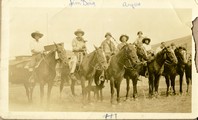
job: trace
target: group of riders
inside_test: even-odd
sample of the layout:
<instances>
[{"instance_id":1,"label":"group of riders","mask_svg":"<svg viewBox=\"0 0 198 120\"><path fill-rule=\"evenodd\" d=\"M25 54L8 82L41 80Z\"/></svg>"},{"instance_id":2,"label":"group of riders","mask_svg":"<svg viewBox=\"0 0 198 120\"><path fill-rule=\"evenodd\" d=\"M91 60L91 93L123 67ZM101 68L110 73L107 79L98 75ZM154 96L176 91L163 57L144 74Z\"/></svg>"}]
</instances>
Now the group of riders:
<instances>
[{"instance_id":1,"label":"group of riders","mask_svg":"<svg viewBox=\"0 0 198 120\"><path fill-rule=\"evenodd\" d=\"M76 36L72 41L72 47L74 55L70 59L69 65L70 69L70 73L71 77L74 76L74 73L76 69L76 66L82 62L83 58L87 53L86 41L83 37L85 33L83 30L79 29L77 29L74 33L75 37ZM40 40L43 36L43 34L37 31L32 33L31 34L31 35L33 39L31 40L30 47L32 55L32 60L24 67L27 68L31 71L33 71L36 66L38 66L39 62L42 58L42 54L45 52L44 47ZM105 40L102 42L100 47L102 48L104 52L108 63L112 55L116 54L118 51L122 49L122 47L126 45L129 39L129 36L125 34L121 35L119 39L121 43L118 44L116 48L116 46L112 40L114 38L111 33L107 32L104 37L105 37ZM148 56L151 55L153 55L157 53L163 49L166 45L165 46L165 42L162 42L158 48L154 51L154 49L153 51L150 44L151 40L150 38L146 37L143 36L143 32L142 31L138 31L137 34L137 38L133 43L134 45L142 47L146 52ZM174 43L172 43L170 47L174 50L176 47Z\"/></svg>"}]
</instances>

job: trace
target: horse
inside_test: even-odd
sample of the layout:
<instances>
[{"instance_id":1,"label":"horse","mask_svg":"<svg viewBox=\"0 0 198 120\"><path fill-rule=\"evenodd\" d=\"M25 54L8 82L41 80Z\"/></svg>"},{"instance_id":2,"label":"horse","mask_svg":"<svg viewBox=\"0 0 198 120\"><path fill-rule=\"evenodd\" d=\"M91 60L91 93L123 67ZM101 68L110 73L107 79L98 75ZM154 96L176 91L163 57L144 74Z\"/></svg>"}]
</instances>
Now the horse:
<instances>
[{"instance_id":1,"label":"horse","mask_svg":"<svg viewBox=\"0 0 198 120\"><path fill-rule=\"evenodd\" d=\"M44 56L43 54L42 60L38 66L39 67L36 67L32 73L32 74L28 80L29 81L24 83L26 91L26 94L28 98L29 102L32 102L32 96L34 87L36 82L38 82L40 85L40 95L41 103L42 103L44 95L44 86L47 82L48 86L47 95L47 102L49 103L51 92L52 87L53 85L53 81L56 75L56 71L55 68L57 61L55 58L55 54L56 50L52 50L46 55Z\"/></svg>"},{"instance_id":2,"label":"horse","mask_svg":"<svg viewBox=\"0 0 198 120\"><path fill-rule=\"evenodd\" d=\"M110 80L111 96L111 103L113 103L114 89L115 86L117 93L117 102L120 103L120 86L121 82L124 77L124 76L126 69L124 68L129 68L133 69L136 63L140 62L136 53L136 49L135 49L134 45L130 44L125 44L127 45L123 46L121 50L113 56L112 57L110 61L109 65L106 71L108 81L109 80Z\"/></svg>"},{"instance_id":3,"label":"horse","mask_svg":"<svg viewBox=\"0 0 198 120\"><path fill-rule=\"evenodd\" d=\"M13 64L10 63L9 66L9 82L15 84L23 84L25 88L28 102L31 103L32 103L32 94L31 96L34 87L35 85L35 83L30 83L28 80L32 74L29 70L24 68L30 61L31 60L25 60L27 61L22 61L21 63L21 61L17 63Z\"/></svg>"},{"instance_id":4,"label":"horse","mask_svg":"<svg viewBox=\"0 0 198 120\"><path fill-rule=\"evenodd\" d=\"M155 95L157 98L158 94L159 81L164 69L164 64L167 59L171 62L175 64L177 64L177 59L173 50L168 46L169 47L166 47L156 54L154 59L151 61L147 62L149 75L149 97L152 98L154 94L154 88L155 90Z\"/></svg>"},{"instance_id":5,"label":"horse","mask_svg":"<svg viewBox=\"0 0 198 120\"><path fill-rule=\"evenodd\" d=\"M185 68L187 61L187 52L185 48L184 47L180 47L176 49L175 48L175 53L177 57L178 61L177 68L177 73L178 73L180 77L179 76L180 80L179 78L180 90L179 89L180 93L181 95L183 91L182 88L183 80L183 76L185 72ZM181 54L183 55L180 55Z\"/></svg>"},{"instance_id":6,"label":"horse","mask_svg":"<svg viewBox=\"0 0 198 120\"><path fill-rule=\"evenodd\" d=\"M147 51L141 46L138 45L134 48L136 48L137 54L138 57L140 61L142 61L141 63L137 64L135 69L125 68L125 72L124 77L126 80L126 87L127 85L126 89L127 93L126 91L126 100L128 99L129 95L130 86L129 85L130 79L132 80L133 88L133 97L134 99L137 98L137 84L138 78L140 75L145 76L146 67L147 66L143 63L148 60Z\"/></svg>"},{"instance_id":7,"label":"horse","mask_svg":"<svg viewBox=\"0 0 198 120\"><path fill-rule=\"evenodd\" d=\"M184 67L187 61L186 58L186 51L185 49L181 47L177 47L174 51L175 54L177 58L178 62L177 64L172 63L171 61L167 59L165 62L164 67L163 77L164 76L165 76L167 88L166 94L168 97L169 93L169 88L170 84L169 81L171 81L171 85L173 92L174 96L176 94L175 87L175 78L178 73L180 76L180 81L184 80L183 79L184 69Z\"/></svg>"},{"instance_id":8,"label":"horse","mask_svg":"<svg viewBox=\"0 0 198 120\"><path fill-rule=\"evenodd\" d=\"M89 91L85 93L85 81L88 81L88 87L91 87L92 82L95 77L95 74L97 70L103 70L107 68L107 62L103 49L99 47L98 49L96 46L94 51L90 53L85 55L78 69L74 72L75 78L74 77L70 77L71 81L71 90L73 95L75 96L75 84L77 80L79 80L81 81L81 85L83 98L83 104L85 104L85 99L87 95L85 94L88 94L88 99L90 102L90 91ZM70 71L69 67L66 64L65 69L65 73L63 74L70 76L69 70ZM61 79L61 83L60 92L62 91L64 81L65 80ZM62 72L64 72L63 70Z\"/></svg>"},{"instance_id":9,"label":"horse","mask_svg":"<svg viewBox=\"0 0 198 120\"><path fill-rule=\"evenodd\" d=\"M88 81L88 85L90 88L93 81L95 74L97 70L103 70L107 69L107 60L104 53L103 49L99 47L100 48L97 48L95 47L96 50L95 50L89 54L86 55L82 61L82 63L80 65L77 77L80 79L81 83L83 98L83 103L85 103L85 96L86 98L85 89L85 82L86 80ZM90 101L90 91L88 91L88 101Z\"/></svg>"},{"instance_id":10,"label":"horse","mask_svg":"<svg viewBox=\"0 0 198 120\"><path fill-rule=\"evenodd\" d=\"M191 54L188 59L187 64L185 66L185 72L186 78L187 88L186 92L188 93L189 89L189 84L192 79L192 61Z\"/></svg>"}]
</instances>

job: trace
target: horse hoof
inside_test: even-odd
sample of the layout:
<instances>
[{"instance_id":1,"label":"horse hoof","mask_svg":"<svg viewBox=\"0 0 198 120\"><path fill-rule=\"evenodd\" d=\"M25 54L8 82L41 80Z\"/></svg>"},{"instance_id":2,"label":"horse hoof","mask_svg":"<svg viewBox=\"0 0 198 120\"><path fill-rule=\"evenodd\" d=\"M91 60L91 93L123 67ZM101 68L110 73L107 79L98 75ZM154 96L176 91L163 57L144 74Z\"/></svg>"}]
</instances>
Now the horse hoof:
<instances>
[{"instance_id":1,"label":"horse hoof","mask_svg":"<svg viewBox=\"0 0 198 120\"><path fill-rule=\"evenodd\" d=\"M84 109L88 107L85 105L82 106L83 110Z\"/></svg>"},{"instance_id":2,"label":"horse hoof","mask_svg":"<svg viewBox=\"0 0 198 120\"><path fill-rule=\"evenodd\" d=\"M126 102L130 102L130 100L128 98L124 101Z\"/></svg>"},{"instance_id":3,"label":"horse hoof","mask_svg":"<svg viewBox=\"0 0 198 120\"><path fill-rule=\"evenodd\" d=\"M134 101L138 101L138 98L134 98Z\"/></svg>"},{"instance_id":4,"label":"horse hoof","mask_svg":"<svg viewBox=\"0 0 198 120\"><path fill-rule=\"evenodd\" d=\"M111 107L114 108L116 107L115 104L111 104Z\"/></svg>"},{"instance_id":5,"label":"horse hoof","mask_svg":"<svg viewBox=\"0 0 198 120\"><path fill-rule=\"evenodd\" d=\"M120 107L122 105L119 101L118 104Z\"/></svg>"},{"instance_id":6,"label":"horse hoof","mask_svg":"<svg viewBox=\"0 0 198 120\"><path fill-rule=\"evenodd\" d=\"M92 106L95 104L91 102L88 104Z\"/></svg>"}]
</instances>

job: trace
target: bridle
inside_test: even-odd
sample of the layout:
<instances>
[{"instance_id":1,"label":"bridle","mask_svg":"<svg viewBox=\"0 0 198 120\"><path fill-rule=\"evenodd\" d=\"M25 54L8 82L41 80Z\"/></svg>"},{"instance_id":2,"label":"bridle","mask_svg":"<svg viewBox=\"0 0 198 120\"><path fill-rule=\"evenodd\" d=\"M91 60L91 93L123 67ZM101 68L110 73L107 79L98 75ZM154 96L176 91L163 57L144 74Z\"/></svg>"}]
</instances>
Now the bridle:
<instances>
[{"instance_id":1,"label":"bridle","mask_svg":"<svg viewBox=\"0 0 198 120\"><path fill-rule=\"evenodd\" d=\"M48 63L46 59L47 55L48 55L54 52L55 55L56 50L53 50L51 51L45 56L43 54L41 55L43 60L50 69L53 70L55 68L51 68L53 67ZM55 58L54 57L54 59L55 59ZM42 61L41 60L41 62L42 62Z\"/></svg>"},{"instance_id":2,"label":"bridle","mask_svg":"<svg viewBox=\"0 0 198 120\"><path fill-rule=\"evenodd\" d=\"M171 61L173 61L174 60L171 60L175 58L170 59L172 58L170 56L169 53L172 54L173 54L173 56L177 59L173 50L173 52L167 50L167 47L166 49L165 47L166 51L164 51L164 54L165 64L171 66L171 65L175 65L175 63Z\"/></svg>"},{"instance_id":3,"label":"bridle","mask_svg":"<svg viewBox=\"0 0 198 120\"><path fill-rule=\"evenodd\" d=\"M185 57L187 57L187 53L186 50L185 50L181 48L177 48L176 54L178 61L178 63L181 63L184 65L186 63L183 61L188 58L183 58L183 54L185 54ZM180 52L180 50L181 50L181 51ZM188 60L186 60L186 61L187 61ZM179 62L179 61L180 61L181 62Z\"/></svg>"},{"instance_id":4,"label":"bridle","mask_svg":"<svg viewBox=\"0 0 198 120\"><path fill-rule=\"evenodd\" d=\"M105 55L103 56L104 57L104 59L101 59L101 57L99 56L99 53L98 53L99 52L98 50L100 49L97 49L95 52L93 57L95 57L96 56L96 60L98 61L96 62L97 64L94 65L92 64L91 64L91 67L93 67L94 69L96 69L96 70L104 70L104 68L102 66L103 66L103 63L106 63L107 61ZM104 53L102 53L103 55ZM103 51L102 51L103 52Z\"/></svg>"},{"instance_id":5,"label":"bridle","mask_svg":"<svg viewBox=\"0 0 198 120\"><path fill-rule=\"evenodd\" d=\"M129 64L129 66L126 66L124 63L120 62L121 57L120 57L118 61L120 61L118 63L122 65L123 67L129 69L133 69L131 70L135 69L136 64L134 64L133 65L132 60L129 54L128 53L127 49L126 48L122 48L126 51L124 51L124 56L126 57L123 58L125 63L126 60Z\"/></svg>"}]
</instances>

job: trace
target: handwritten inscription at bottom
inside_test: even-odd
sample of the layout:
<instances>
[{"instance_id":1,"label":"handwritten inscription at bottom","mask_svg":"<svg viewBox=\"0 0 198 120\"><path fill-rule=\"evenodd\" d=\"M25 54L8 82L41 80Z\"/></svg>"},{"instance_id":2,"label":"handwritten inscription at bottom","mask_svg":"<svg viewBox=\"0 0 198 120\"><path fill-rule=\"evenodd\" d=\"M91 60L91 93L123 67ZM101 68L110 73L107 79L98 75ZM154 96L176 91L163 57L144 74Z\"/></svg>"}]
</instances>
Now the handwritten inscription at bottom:
<instances>
[{"instance_id":1,"label":"handwritten inscription at bottom","mask_svg":"<svg viewBox=\"0 0 198 120\"><path fill-rule=\"evenodd\" d=\"M117 114L115 113L111 114L113 113L109 114L105 114L104 117L106 119L117 119Z\"/></svg>"}]
</instances>

